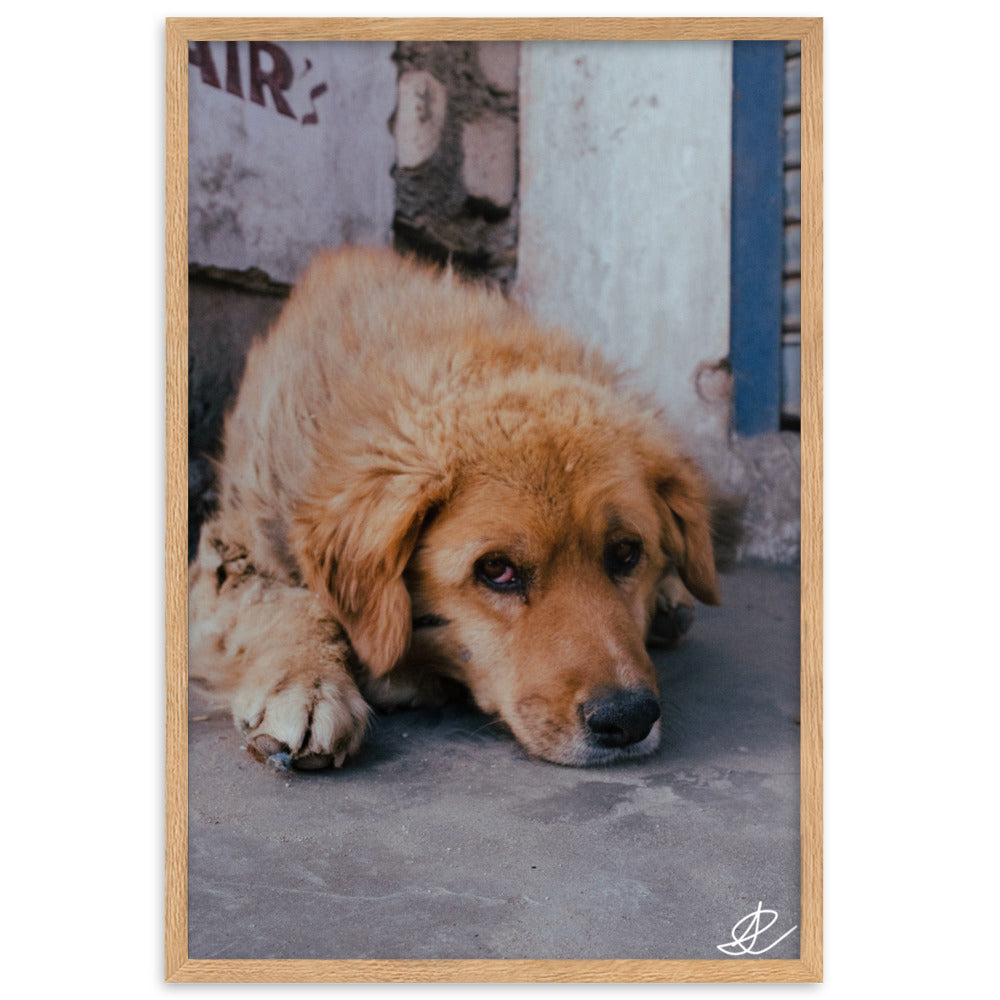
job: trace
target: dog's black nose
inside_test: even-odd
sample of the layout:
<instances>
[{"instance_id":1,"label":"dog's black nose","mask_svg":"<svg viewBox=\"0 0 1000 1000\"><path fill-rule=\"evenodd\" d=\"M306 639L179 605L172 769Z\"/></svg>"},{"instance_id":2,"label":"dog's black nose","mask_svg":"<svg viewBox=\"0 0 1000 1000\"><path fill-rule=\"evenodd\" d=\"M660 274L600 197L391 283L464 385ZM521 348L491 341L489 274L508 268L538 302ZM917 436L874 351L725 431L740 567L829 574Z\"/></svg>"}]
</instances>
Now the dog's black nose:
<instances>
[{"instance_id":1,"label":"dog's black nose","mask_svg":"<svg viewBox=\"0 0 1000 1000\"><path fill-rule=\"evenodd\" d=\"M641 741L648 735L653 725L660 717L660 705L652 692L646 689L620 690L593 699L583 704L581 709L584 720L596 744L606 747L624 747Z\"/></svg>"}]
</instances>

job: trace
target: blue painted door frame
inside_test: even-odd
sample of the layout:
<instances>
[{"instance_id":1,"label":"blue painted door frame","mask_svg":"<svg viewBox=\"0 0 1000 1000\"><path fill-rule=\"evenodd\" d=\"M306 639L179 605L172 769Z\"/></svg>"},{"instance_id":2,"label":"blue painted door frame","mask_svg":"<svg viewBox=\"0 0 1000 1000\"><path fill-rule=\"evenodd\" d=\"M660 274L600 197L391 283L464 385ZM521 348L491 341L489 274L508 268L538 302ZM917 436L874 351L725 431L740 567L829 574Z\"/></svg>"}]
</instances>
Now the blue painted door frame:
<instances>
[{"instance_id":1,"label":"blue painted door frame","mask_svg":"<svg viewBox=\"0 0 1000 1000\"><path fill-rule=\"evenodd\" d=\"M733 423L738 434L748 436L779 429L780 424L781 390L782 233L782 196L784 41L735 41L733 53L731 253L730 358L734 378Z\"/></svg>"}]
</instances>

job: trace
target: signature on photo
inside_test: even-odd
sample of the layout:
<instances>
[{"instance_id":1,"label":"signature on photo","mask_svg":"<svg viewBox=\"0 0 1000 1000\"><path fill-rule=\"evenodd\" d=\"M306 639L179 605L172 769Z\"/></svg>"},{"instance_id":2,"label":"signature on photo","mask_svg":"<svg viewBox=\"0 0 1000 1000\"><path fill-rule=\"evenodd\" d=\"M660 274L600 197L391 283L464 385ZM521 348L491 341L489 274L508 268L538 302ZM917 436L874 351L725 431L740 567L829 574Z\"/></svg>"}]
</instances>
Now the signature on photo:
<instances>
[{"instance_id":1,"label":"signature on photo","mask_svg":"<svg viewBox=\"0 0 1000 1000\"><path fill-rule=\"evenodd\" d=\"M761 955L773 948L797 929L797 924L767 944L762 941L761 946L757 947L757 941L779 920L777 911L763 908L762 902L758 902L756 910L738 920L731 929L731 940L725 944L717 945L717 949L728 955L736 956L743 955ZM762 924L762 919L767 914L767 922Z\"/></svg>"}]
</instances>

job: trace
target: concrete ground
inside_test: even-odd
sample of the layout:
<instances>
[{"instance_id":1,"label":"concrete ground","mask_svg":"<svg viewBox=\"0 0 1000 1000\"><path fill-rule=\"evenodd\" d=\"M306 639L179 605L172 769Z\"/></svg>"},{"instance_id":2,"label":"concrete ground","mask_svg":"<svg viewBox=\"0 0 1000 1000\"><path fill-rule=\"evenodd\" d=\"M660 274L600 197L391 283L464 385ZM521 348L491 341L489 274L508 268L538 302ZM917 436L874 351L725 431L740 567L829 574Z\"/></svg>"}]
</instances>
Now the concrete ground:
<instances>
[{"instance_id":1,"label":"concrete ground","mask_svg":"<svg viewBox=\"0 0 1000 1000\"><path fill-rule=\"evenodd\" d=\"M659 752L646 760L594 769L571 769L529 759L486 717L465 707L382 716L362 756L340 772L277 773L248 758L227 715L211 710L197 690L191 696L189 799L189 954L191 958L602 958L719 959L735 923L762 906L778 913L770 939L799 924L799 571L749 565L721 578L724 606L700 609L693 630L677 650L655 653L663 693L664 738ZM796 930L765 954L767 959L797 958L800 939Z\"/></svg>"}]
</instances>

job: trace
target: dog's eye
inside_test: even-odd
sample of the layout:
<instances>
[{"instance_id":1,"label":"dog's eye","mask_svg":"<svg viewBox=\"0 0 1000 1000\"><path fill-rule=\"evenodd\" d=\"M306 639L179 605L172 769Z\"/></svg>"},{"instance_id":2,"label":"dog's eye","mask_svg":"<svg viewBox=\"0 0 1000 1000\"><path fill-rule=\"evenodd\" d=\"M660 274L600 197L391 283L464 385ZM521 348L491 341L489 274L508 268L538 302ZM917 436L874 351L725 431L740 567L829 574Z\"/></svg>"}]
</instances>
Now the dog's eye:
<instances>
[{"instance_id":1,"label":"dog's eye","mask_svg":"<svg viewBox=\"0 0 1000 1000\"><path fill-rule=\"evenodd\" d=\"M642 554L642 545L640 541L635 539L623 539L609 543L605 551L605 562L608 573L613 577L618 577L628 575L635 569L639 562Z\"/></svg>"},{"instance_id":2,"label":"dog's eye","mask_svg":"<svg viewBox=\"0 0 1000 1000\"><path fill-rule=\"evenodd\" d=\"M523 582L522 577L517 568L507 557L501 554L490 554L480 559L476 564L475 571L478 578L491 589L501 592L515 591L523 589Z\"/></svg>"}]
</instances>

